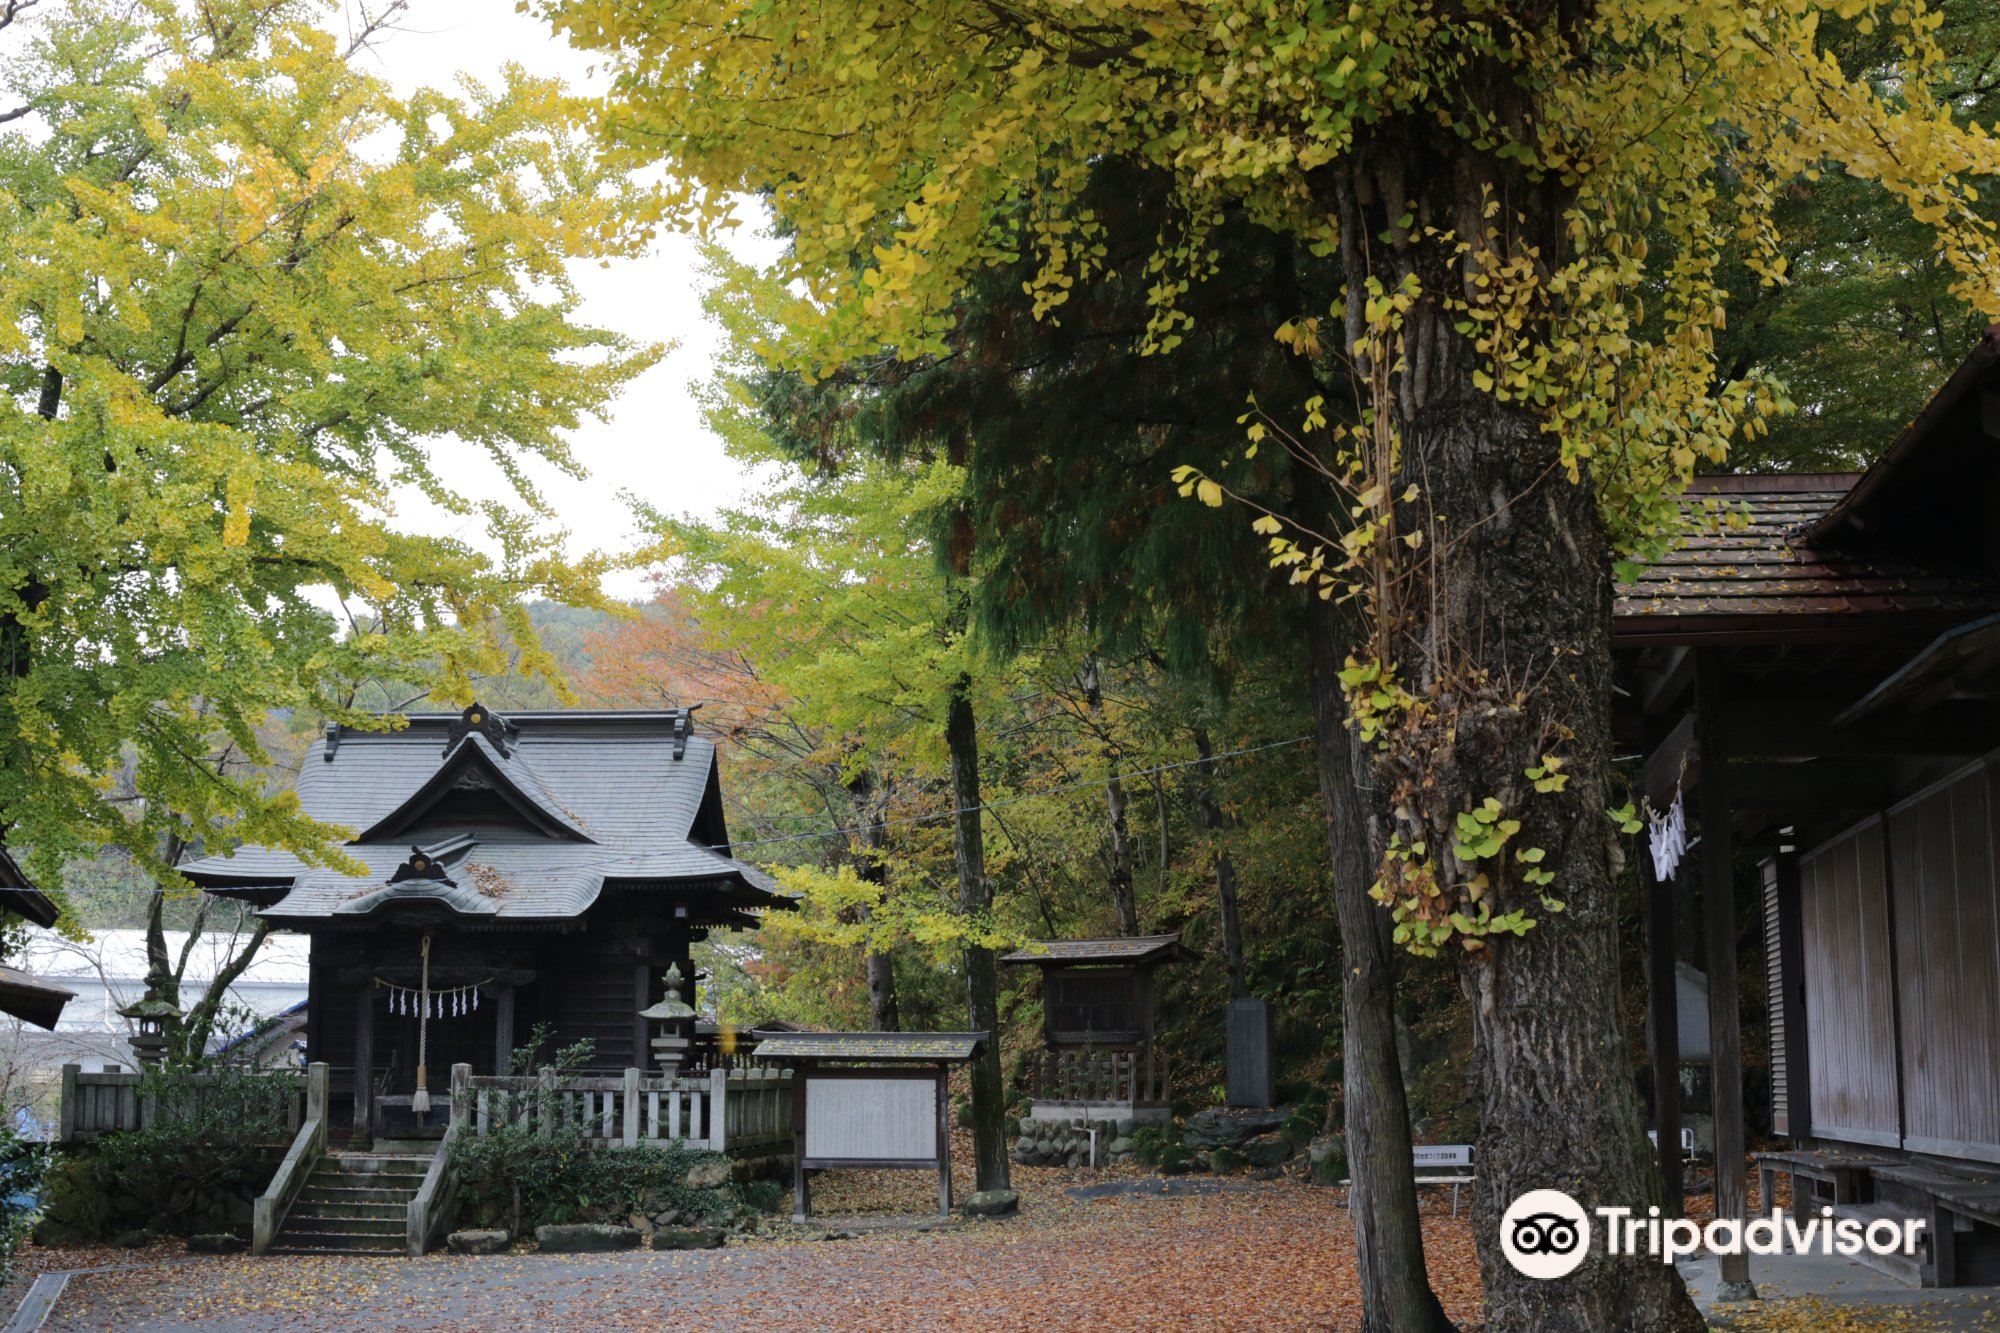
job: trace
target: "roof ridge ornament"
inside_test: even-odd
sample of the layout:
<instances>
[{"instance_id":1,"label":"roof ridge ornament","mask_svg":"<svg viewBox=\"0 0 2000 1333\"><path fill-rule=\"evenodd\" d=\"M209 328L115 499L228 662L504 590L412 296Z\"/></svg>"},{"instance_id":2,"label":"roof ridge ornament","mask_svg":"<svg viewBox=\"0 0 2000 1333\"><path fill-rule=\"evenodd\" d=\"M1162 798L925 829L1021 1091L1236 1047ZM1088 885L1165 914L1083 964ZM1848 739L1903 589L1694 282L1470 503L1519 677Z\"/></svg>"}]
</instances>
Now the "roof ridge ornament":
<instances>
[{"instance_id":1,"label":"roof ridge ornament","mask_svg":"<svg viewBox=\"0 0 2000 1333\"><path fill-rule=\"evenodd\" d=\"M447 755L469 734L476 733L483 736L503 758L511 754L513 741L518 737L519 726L475 700L461 712L460 717L449 725L444 750Z\"/></svg>"},{"instance_id":2,"label":"roof ridge ornament","mask_svg":"<svg viewBox=\"0 0 2000 1333\"><path fill-rule=\"evenodd\" d=\"M393 885L415 879L420 879L440 883L448 887L457 888L456 881L447 874L440 859L418 846L412 846L412 855L393 872L388 882Z\"/></svg>"},{"instance_id":3,"label":"roof ridge ornament","mask_svg":"<svg viewBox=\"0 0 2000 1333\"><path fill-rule=\"evenodd\" d=\"M692 736L694 729L693 713L703 705L699 703L694 703L677 710L673 725L674 759L679 761L685 757L688 739Z\"/></svg>"}]
</instances>

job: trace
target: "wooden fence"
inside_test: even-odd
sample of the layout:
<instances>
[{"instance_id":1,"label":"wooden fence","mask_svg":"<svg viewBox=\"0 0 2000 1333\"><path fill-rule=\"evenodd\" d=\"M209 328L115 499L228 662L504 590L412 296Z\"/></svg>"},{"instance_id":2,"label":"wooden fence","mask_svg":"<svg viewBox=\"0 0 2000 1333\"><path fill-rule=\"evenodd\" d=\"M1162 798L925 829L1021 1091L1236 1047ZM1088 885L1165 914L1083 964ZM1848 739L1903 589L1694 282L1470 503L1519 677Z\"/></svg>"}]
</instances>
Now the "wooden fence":
<instances>
[{"instance_id":1,"label":"wooden fence","mask_svg":"<svg viewBox=\"0 0 2000 1333\"><path fill-rule=\"evenodd\" d=\"M1086 1104L1150 1105L1167 1102L1169 1083L1164 1056L1152 1050L1110 1050L1068 1049L1044 1051L1038 1066L1035 1093L1037 1100Z\"/></svg>"},{"instance_id":2,"label":"wooden fence","mask_svg":"<svg viewBox=\"0 0 2000 1333\"><path fill-rule=\"evenodd\" d=\"M627 1068L621 1076L567 1077L557 1083L547 1076L470 1076L466 1089L469 1132L485 1136L497 1126L512 1123L551 1133L558 1126L578 1128L593 1147L620 1148L683 1141L722 1152L790 1143L791 1073L772 1069L713 1070L705 1077L666 1078Z\"/></svg>"},{"instance_id":3,"label":"wooden fence","mask_svg":"<svg viewBox=\"0 0 2000 1333\"><path fill-rule=\"evenodd\" d=\"M75 1064L66 1064L62 1071L59 1140L66 1143L92 1142L106 1134L144 1128L154 1123L161 1113L157 1097L142 1091L145 1075L129 1072L87 1072ZM284 1111L265 1126L246 1126L247 1131L266 1135L274 1142L287 1142L295 1136L305 1118L306 1083L296 1072L279 1071L259 1074L190 1073L175 1076L174 1100L186 1099L187 1109L200 1110L204 1090L224 1080L269 1079L288 1085L290 1095L284 1099Z\"/></svg>"}]
</instances>

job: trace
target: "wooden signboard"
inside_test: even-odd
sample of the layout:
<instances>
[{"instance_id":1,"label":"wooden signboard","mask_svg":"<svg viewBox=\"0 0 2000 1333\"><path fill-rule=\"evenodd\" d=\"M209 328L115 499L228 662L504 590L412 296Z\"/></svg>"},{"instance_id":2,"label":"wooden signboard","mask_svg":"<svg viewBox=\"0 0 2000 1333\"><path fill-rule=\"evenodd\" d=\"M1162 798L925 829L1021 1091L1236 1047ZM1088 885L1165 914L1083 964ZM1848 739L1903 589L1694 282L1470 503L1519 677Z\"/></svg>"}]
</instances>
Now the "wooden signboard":
<instances>
[{"instance_id":1,"label":"wooden signboard","mask_svg":"<svg viewBox=\"0 0 2000 1333\"><path fill-rule=\"evenodd\" d=\"M755 1054L758 1059L786 1062L796 1069L793 1098L795 1222L810 1217L809 1171L844 1168L933 1169L938 1171L940 1216L949 1216L951 1206L948 1070L952 1064L968 1061L983 1042L984 1034L870 1033L802 1033L764 1034Z\"/></svg>"}]
</instances>

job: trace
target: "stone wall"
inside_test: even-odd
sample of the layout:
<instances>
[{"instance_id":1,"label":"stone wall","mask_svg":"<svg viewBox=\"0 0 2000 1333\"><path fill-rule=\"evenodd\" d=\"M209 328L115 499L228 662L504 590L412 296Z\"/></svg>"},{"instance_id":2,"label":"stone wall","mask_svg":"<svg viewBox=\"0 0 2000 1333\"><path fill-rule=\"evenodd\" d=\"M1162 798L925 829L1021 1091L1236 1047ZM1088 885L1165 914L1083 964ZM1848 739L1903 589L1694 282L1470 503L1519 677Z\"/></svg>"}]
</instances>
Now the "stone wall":
<instances>
[{"instance_id":1,"label":"stone wall","mask_svg":"<svg viewBox=\"0 0 2000 1333\"><path fill-rule=\"evenodd\" d=\"M1133 1118L1092 1120L1080 1117L1059 1120L1028 1117L1019 1120L1020 1135L1011 1152L1012 1160L1023 1165L1084 1167L1090 1163L1090 1129L1096 1130L1098 1165L1104 1165L1131 1159L1134 1150L1133 1133L1137 1123Z\"/></svg>"}]
</instances>

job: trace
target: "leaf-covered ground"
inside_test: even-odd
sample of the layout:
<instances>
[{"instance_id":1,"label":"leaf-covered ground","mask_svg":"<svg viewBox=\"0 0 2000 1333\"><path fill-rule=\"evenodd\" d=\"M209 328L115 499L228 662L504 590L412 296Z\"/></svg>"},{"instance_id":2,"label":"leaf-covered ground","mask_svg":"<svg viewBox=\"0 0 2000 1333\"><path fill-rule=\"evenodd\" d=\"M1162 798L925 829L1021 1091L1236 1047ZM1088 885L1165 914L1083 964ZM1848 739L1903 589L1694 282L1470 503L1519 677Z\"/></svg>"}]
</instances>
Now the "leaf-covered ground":
<instances>
[{"instance_id":1,"label":"leaf-covered ground","mask_svg":"<svg viewBox=\"0 0 2000 1333\"><path fill-rule=\"evenodd\" d=\"M780 1220L719 1252L396 1259L190 1258L176 1245L137 1251L28 1249L24 1265L30 1270L126 1267L74 1276L47 1326L50 1330L143 1329L263 1330L336 1329L654 1328L677 1323L703 1328L1136 1329L1179 1325L1228 1329L1347 1329L1359 1323L1352 1234L1338 1192L1287 1181L1149 1177L1130 1170L1099 1174L1016 1167L1024 1207L1016 1219L920 1231L905 1216L934 1206L934 1178L918 1172L829 1173L815 1196L826 1225L802 1229ZM1935 1309L1914 1290L1907 1304L1858 1306L1815 1299L1759 1302L1726 1310L1730 1326L1755 1330L1984 1328L2000 1326L2000 1303ZM1432 1280L1450 1315L1468 1329L1478 1324L1479 1284L1469 1228L1449 1215L1449 1194L1435 1191L1426 1198L1426 1243ZM1706 1199L1695 1196L1691 1213L1706 1213Z\"/></svg>"},{"instance_id":2,"label":"leaf-covered ground","mask_svg":"<svg viewBox=\"0 0 2000 1333\"><path fill-rule=\"evenodd\" d=\"M420 1261L234 1257L75 1277L48 1329L277 1329L351 1327L470 1330L512 1326L653 1328L670 1316L709 1328L950 1327L1138 1329L1174 1324L1235 1328L1314 1329L1351 1325L1357 1315L1352 1233L1335 1193L1288 1182L1231 1182L1198 1182L1213 1193L1162 1195L1159 1181L1142 1193L1088 1201L1030 1186L1017 1219L934 1232L868 1231L841 1241L799 1241L785 1225L764 1238L717 1252L588 1256L430 1257ZM1471 1320L1479 1302L1470 1239L1464 1223L1440 1214L1426 1225L1441 1296L1454 1317Z\"/></svg>"}]
</instances>

